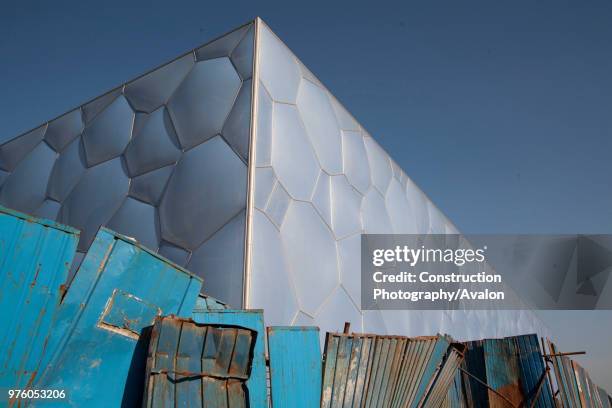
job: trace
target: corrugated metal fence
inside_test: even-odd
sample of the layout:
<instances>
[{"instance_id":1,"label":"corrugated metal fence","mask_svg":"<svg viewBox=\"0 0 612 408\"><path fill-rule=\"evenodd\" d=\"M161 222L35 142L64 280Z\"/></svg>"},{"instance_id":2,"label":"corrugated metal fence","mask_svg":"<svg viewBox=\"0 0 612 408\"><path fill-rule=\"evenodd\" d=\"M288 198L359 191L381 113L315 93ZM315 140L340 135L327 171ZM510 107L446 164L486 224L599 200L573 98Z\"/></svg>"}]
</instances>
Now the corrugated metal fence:
<instances>
[{"instance_id":1,"label":"corrugated metal fence","mask_svg":"<svg viewBox=\"0 0 612 408\"><path fill-rule=\"evenodd\" d=\"M550 385L547 381L547 373L542 353L536 335L525 335L496 339L490 339L467 342L466 360L464 369L469 375L462 376L469 386L463 388L469 393L465 399L474 407L498 407L503 408L525 406L525 407L554 408Z\"/></svg>"},{"instance_id":2,"label":"corrugated metal fence","mask_svg":"<svg viewBox=\"0 0 612 408\"><path fill-rule=\"evenodd\" d=\"M606 392L595 384L591 379L586 370L570 358L559 351L553 343L549 341L548 345L550 352L550 358L554 368L556 383L559 390L559 401L563 407L578 408L608 408L612 405L610 397Z\"/></svg>"},{"instance_id":3,"label":"corrugated metal fence","mask_svg":"<svg viewBox=\"0 0 612 408\"><path fill-rule=\"evenodd\" d=\"M549 343L549 359L554 369L554 384L536 334L455 344L448 336L416 337L327 333L323 357L320 352L318 327L269 327L266 334L263 310L232 310L214 298L198 297L202 280L120 234L101 228L69 287L65 283L78 240L77 230L0 208L0 327L0 388L65 389L66 395L59 405L99 407L142 405L150 407L178 406L253 407L310 407L473 408L487 407L564 408L612 408L609 395L593 382L585 370ZM10 400L8 405L49 406L49 400ZM553 398L552 385L559 389L558 399ZM268 372L271 391L266 387ZM186 318L161 316L177 314Z\"/></svg>"},{"instance_id":4,"label":"corrugated metal fence","mask_svg":"<svg viewBox=\"0 0 612 408\"><path fill-rule=\"evenodd\" d=\"M407 337L328 333L326 339L323 373L322 407L436 407L440 406L463 358L463 346L451 343L449 338L445 336L411 338Z\"/></svg>"}]
</instances>

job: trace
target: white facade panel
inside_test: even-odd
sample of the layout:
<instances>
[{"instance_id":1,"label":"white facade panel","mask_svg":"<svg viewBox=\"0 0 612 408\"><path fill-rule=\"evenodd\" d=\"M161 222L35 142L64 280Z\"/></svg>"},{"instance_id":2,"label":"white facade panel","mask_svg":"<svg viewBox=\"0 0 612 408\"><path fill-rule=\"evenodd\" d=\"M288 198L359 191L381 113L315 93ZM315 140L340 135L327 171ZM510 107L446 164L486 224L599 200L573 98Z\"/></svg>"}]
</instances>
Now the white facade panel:
<instances>
[{"instance_id":1,"label":"white facade panel","mask_svg":"<svg viewBox=\"0 0 612 408\"><path fill-rule=\"evenodd\" d=\"M252 261L247 267L246 308L264 308L268 325L300 324L306 323L321 326L321 332L342 330L345 321L351 321L351 330L414 336L447 333L458 339L493 337L535 332L545 333L546 329L532 311L360 311L360 233L458 233L451 223L363 128L262 21L257 22L255 81L259 81L255 89L263 116L255 115L254 154L251 193L257 202L273 200L270 184L271 176L288 194L288 208L282 222L264 209L254 210L250 223L250 245L253 251Z\"/></svg>"}]
</instances>

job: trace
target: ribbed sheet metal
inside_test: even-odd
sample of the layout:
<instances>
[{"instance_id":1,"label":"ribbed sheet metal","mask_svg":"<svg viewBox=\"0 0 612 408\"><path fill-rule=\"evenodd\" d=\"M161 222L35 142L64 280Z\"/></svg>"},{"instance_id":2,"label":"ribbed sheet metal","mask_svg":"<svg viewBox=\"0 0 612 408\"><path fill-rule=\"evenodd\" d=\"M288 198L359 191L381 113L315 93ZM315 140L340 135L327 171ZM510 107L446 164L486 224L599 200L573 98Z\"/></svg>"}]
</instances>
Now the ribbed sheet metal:
<instances>
[{"instance_id":1,"label":"ribbed sheet metal","mask_svg":"<svg viewBox=\"0 0 612 408\"><path fill-rule=\"evenodd\" d=\"M347 335L335 333L327 333L324 354L322 397L321 408L341 406L360 407L365 402L366 390L368 383L368 377L372 371L374 353L376 346L376 335Z\"/></svg>"},{"instance_id":2,"label":"ribbed sheet metal","mask_svg":"<svg viewBox=\"0 0 612 408\"><path fill-rule=\"evenodd\" d=\"M520 386L518 361L516 347L514 343L511 339L506 338L504 339L491 339L483 340L484 355L487 374L487 382L492 388L512 402L515 406L519 406L524 399L524 395ZM508 408L508 403L496 394L489 390L489 406L493 408Z\"/></svg>"},{"instance_id":3,"label":"ribbed sheet metal","mask_svg":"<svg viewBox=\"0 0 612 408\"><path fill-rule=\"evenodd\" d=\"M455 373L463 358L463 354L444 336L410 338L397 336L384 336L356 334L327 333L325 345L321 407L325 408L338 407L437 407L442 403L453 380Z\"/></svg>"},{"instance_id":4,"label":"ribbed sheet metal","mask_svg":"<svg viewBox=\"0 0 612 408\"><path fill-rule=\"evenodd\" d=\"M560 399L564 407L574 408L607 408L612 406L609 395L606 392L593 382L588 373L584 368L567 356L561 354L554 344L548 341L548 347L552 355L551 359L553 364L556 379L556 383L559 390Z\"/></svg>"},{"instance_id":5,"label":"ribbed sheet metal","mask_svg":"<svg viewBox=\"0 0 612 408\"><path fill-rule=\"evenodd\" d=\"M68 289L54 320L52 332L47 347L49 364L42 363L46 368L34 385L37 389L65 389L67 397L62 403L66 405L98 407L139 405L143 394L145 356L147 349L147 327L153 324L156 317L164 314L191 315L202 284L201 279L141 246L133 240L106 229L101 228ZM34 404L46 404L41 399Z\"/></svg>"},{"instance_id":6,"label":"ribbed sheet metal","mask_svg":"<svg viewBox=\"0 0 612 408\"><path fill-rule=\"evenodd\" d=\"M530 407L536 396L535 407L540 408L555 408L550 386L545 376L546 370L541 349L536 334L530 334L496 339L490 339L467 342L466 362L465 367L468 372L505 397L515 406L524 405ZM466 389L468 404L475 408L486 407L496 407L507 408L511 405L496 393L486 387L473 378L464 376L464 383L469 385Z\"/></svg>"},{"instance_id":7,"label":"ribbed sheet metal","mask_svg":"<svg viewBox=\"0 0 612 408\"><path fill-rule=\"evenodd\" d=\"M467 387L465 387L466 399L470 408L488 408L489 396L488 389L476 380L474 377L486 384L487 382L487 375L484 354L484 350L483 343L479 341L470 341L465 343L466 347L465 357L463 367L472 376L464 376L463 380Z\"/></svg>"},{"instance_id":8,"label":"ribbed sheet metal","mask_svg":"<svg viewBox=\"0 0 612 408\"><path fill-rule=\"evenodd\" d=\"M172 317L157 318L152 331L147 361L146 372L147 383L145 389L144 406L151 408L174 407L202 407L235 408L248 406L247 389L245 383L250 374L254 343L257 336L257 332L245 328L213 325L199 324L191 320Z\"/></svg>"},{"instance_id":9,"label":"ribbed sheet metal","mask_svg":"<svg viewBox=\"0 0 612 408\"><path fill-rule=\"evenodd\" d=\"M461 371L457 370L452 380L452 383L447 392L447 394L442 404L441 403L441 408L467 408L468 406L466 402L466 393L464 387L463 375L464 375Z\"/></svg>"},{"instance_id":10,"label":"ribbed sheet metal","mask_svg":"<svg viewBox=\"0 0 612 408\"><path fill-rule=\"evenodd\" d=\"M318 327L282 326L267 327L268 348L270 364L271 402L274 408L303 408L318 407L320 402L321 382L321 357L319 331Z\"/></svg>"},{"instance_id":11,"label":"ribbed sheet metal","mask_svg":"<svg viewBox=\"0 0 612 408\"><path fill-rule=\"evenodd\" d=\"M234 310L230 309L214 310L203 310L196 307L191 318L197 323L224 325L244 327L249 329L255 331L257 335L253 349L252 367L250 376L246 383L248 389L250 408L264 408L268 406L266 374L265 337L264 318L262 310Z\"/></svg>"},{"instance_id":12,"label":"ribbed sheet metal","mask_svg":"<svg viewBox=\"0 0 612 408\"><path fill-rule=\"evenodd\" d=\"M569 357L556 355L551 358L553 363L558 390L563 407L577 408L582 406L572 362L572 361ZM548 342L549 351L553 354L557 354L558 350L553 343Z\"/></svg>"},{"instance_id":13,"label":"ribbed sheet metal","mask_svg":"<svg viewBox=\"0 0 612 408\"><path fill-rule=\"evenodd\" d=\"M78 230L48 221L34 218L24 214L0 207L0 326L2 330L0 337L0 389L22 389L30 385L37 377L49 334L52 326L52 318L61 301L62 287L67 278L78 240Z\"/></svg>"},{"instance_id":14,"label":"ribbed sheet metal","mask_svg":"<svg viewBox=\"0 0 612 408\"><path fill-rule=\"evenodd\" d=\"M442 406L449 392L455 388L455 380L460 372L458 369L462 363L463 359L463 347L460 351L457 345L456 347L450 347L442 367L426 398L422 406L425 408L437 408Z\"/></svg>"},{"instance_id":15,"label":"ribbed sheet metal","mask_svg":"<svg viewBox=\"0 0 612 408\"><path fill-rule=\"evenodd\" d=\"M546 376L546 369L541 348L536 334L529 334L520 336L511 337L515 342L518 358L521 386L524 391L526 399L525 406L530 407L537 393L537 400L535 404L535 408L555 408L555 406L550 385L544 376ZM540 381L542 383L540 388ZM538 388L540 389L538 394Z\"/></svg>"}]
</instances>

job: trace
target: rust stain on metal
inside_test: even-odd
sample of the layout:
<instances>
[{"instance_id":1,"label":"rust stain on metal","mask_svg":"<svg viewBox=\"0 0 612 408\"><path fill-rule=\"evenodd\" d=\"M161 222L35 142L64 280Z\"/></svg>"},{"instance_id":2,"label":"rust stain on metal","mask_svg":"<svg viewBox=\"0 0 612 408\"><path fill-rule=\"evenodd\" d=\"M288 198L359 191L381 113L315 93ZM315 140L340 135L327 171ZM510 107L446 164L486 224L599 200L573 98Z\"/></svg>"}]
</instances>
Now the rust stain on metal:
<instances>
[{"instance_id":1,"label":"rust stain on metal","mask_svg":"<svg viewBox=\"0 0 612 408\"><path fill-rule=\"evenodd\" d=\"M140 338L140 332L143 327L152 325L157 317L162 315L162 311L159 307L149 304L140 298L132 294L124 292L116 288L108 299L98 320L97 327L137 340ZM143 306L153 310L154 313L149 315L149 320L143 314ZM114 309L117 297L128 303L119 305ZM135 302L139 307L134 310L128 310L128 307L133 306ZM113 312L121 316L112 316ZM128 316L134 312L133 317Z\"/></svg>"},{"instance_id":2,"label":"rust stain on metal","mask_svg":"<svg viewBox=\"0 0 612 408\"><path fill-rule=\"evenodd\" d=\"M146 407L185 406L209 406L222 407L247 406L248 396L244 382L249 378L256 335L255 331L235 326L197 324L190 319L171 317L158 317L152 330L147 361L145 394L143 404Z\"/></svg>"},{"instance_id":3,"label":"rust stain on metal","mask_svg":"<svg viewBox=\"0 0 612 408\"><path fill-rule=\"evenodd\" d=\"M499 395L503 395L506 399L506 400L511 402L513 406L517 407L520 406L523 400L523 394L521 389L518 383L511 384L505 385L496 390ZM494 394L496 398L500 398L498 395ZM498 404L491 404L492 407Z\"/></svg>"},{"instance_id":4,"label":"rust stain on metal","mask_svg":"<svg viewBox=\"0 0 612 408\"><path fill-rule=\"evenodd\" d=\"M31 288L35 287L37 282L38 276L40 272L41 266L42 265L38 264L36 269L35 274L31 283L30 284L30 288Z\"/></svg>"}]
</instances>

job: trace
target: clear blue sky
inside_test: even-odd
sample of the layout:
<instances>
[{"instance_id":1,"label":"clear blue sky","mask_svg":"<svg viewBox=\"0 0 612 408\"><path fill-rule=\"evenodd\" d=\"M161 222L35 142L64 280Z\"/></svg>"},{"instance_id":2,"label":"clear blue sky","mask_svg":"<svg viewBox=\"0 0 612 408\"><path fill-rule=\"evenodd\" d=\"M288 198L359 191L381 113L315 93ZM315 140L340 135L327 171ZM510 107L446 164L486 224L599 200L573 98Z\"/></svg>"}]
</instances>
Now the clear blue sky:
<instances>
[{"instance_id":1,"label":"clear blue sky","mask_svg":"<svg viewBox=\"0 0 612 408\"><path fill-rule=\"evenodd\" d=\"M4 1L0 6L0 85L1 139L26 130L77 105L256 16L261 16L378 140L415 181L464 233L612 233L612 2L517 1L513 2L404 2L394 6L368 2L327 2L167 1L97 2ZM583 362L598 365L596 381L612 388L612 353L601 345L612 343L612 314L547 314L562 344L599 352ZM574 329L589 323L599 328L595 339L587 329L581 338Z\"/></svg>"}]
</instances>

